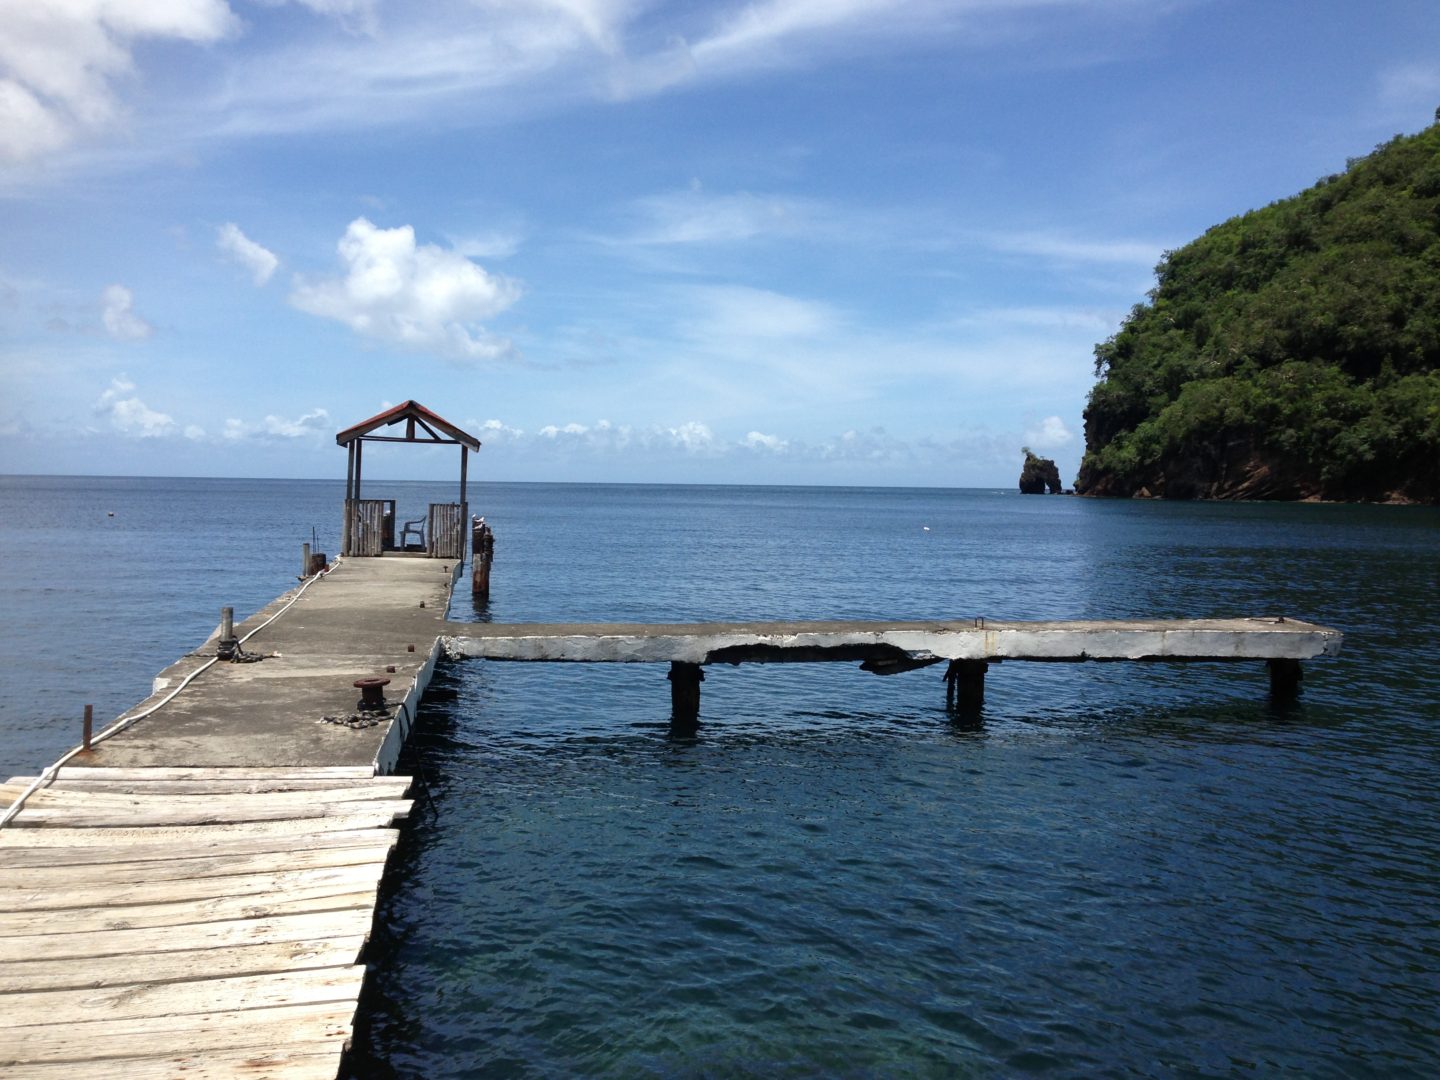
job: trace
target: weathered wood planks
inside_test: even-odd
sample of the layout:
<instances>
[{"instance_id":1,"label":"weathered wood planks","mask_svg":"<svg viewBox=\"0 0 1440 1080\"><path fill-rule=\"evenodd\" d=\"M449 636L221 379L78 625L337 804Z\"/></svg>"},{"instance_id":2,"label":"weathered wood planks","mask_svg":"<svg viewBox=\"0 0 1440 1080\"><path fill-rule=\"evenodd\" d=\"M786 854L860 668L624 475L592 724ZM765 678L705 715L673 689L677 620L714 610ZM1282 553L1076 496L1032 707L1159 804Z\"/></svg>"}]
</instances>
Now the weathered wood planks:
<instances>
[{"instance_id":1,"label":"weathered wood planks","mask_svg":"<svg viewBox=\"0 0 1440 1080\"><path fill-rule=\"evenodd\" d=\"M364 975L361 954L371 926L377 890L397 834L390 826L409 812L408 779L370 777L367 769L114 769L65 767L48 787L38 790L0 835L0 978L5 1026L0 1032L0 1073L8 1077L334 1077L341 1065ZM9 803L33 780L19 776L0 786L0 802Z\"/></svg>"}]
</instances>

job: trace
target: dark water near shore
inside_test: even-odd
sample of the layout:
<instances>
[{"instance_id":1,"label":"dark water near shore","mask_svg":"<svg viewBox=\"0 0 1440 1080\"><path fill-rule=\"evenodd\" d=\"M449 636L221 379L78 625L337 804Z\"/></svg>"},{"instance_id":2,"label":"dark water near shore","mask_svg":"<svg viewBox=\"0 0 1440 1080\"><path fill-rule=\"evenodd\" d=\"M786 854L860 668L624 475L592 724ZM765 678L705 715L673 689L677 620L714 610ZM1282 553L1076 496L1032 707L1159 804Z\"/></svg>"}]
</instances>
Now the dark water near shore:
<instances>
[{"instance_id":1,"label":"dark water near shore","mask_svg":"<svg viewBox=\"0 0 1440 1080\"><path fill-rule=\"evenodd\" d=\"M1345 630L1344 655L1310 665L1300 706L1281 714L1267 706L1263 665L1002 665L991 669L983 725L964 730L946 720L937 669L881 679L838 664L710 670L697 741L667 738L668 687L661 667L470 664L440 670L404 764L423 782L368 958L373 973L352 1063L357 1076L815 1076L1208 1075L1431 1076L1440 1053L1440 651L1436 638L1440 512L1414 508L1116 503L987 492L473 484L471 501L498 529L492 619L683 619L752 617L1112 617L1288 614ZM0 760L11 774L49 762L73 742L85 700L107 719L143 695L154 672L207 635L225 602L247 614L290 585L311 526L333 553L341 484L263 481L0 479L4 694L0 696ZM451 497L450 485L394 485L403 505Z\"/></svg>"}]
</instances>

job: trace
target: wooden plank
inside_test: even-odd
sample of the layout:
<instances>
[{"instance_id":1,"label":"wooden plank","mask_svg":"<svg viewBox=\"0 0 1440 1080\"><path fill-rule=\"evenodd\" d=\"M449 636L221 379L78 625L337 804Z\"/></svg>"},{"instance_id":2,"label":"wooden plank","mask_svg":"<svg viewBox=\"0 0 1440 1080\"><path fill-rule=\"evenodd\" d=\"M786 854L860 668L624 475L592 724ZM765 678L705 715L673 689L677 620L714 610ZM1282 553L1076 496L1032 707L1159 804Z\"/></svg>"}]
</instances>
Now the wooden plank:
<instances>
[{"instance_id":1,"label":"wooden plank","mask_svg":"<svg viewBox=\"0 0 1440 1080\"><path fill-rule=\"evenodd\" d=\"M363 786L368 790L386 790L390 797L403 797L413 782L409 776L378 776L362 780L350 778L328 779L274 779L270 780L222 779L196 780L81 780L59 779L52 782L45 790L98 791L145 793L204 794L213 792L223 794L265 794L287 792L342 790ZM9 781L29 783L34 777L17 777Z\"/></svg>"},{"instance_id":2,"label":"wooden plank","mask_svg":"<svg viewBox=\"0 0 1440 1080\"><path fill-rule=\"evenodd\" d=\"M23 960L0 965L0 994L62 989L97 988L138 983L185 981L200 977L213 978L322 967L341 967L357 963L366 939L362 933L348 936L287 942L267 942L223 948L179 949L161 953L133 952L113 956Z\"/></svg>"},{"instance_id":3,"label":"wooden plank","mask_svg":"<svg viewBox=\"0 0 1440 1080\"><path fill-rule=\"evenodd\" d=\"M172 983L138 983L94 989L39 991L6 996L6 1023L9 1027L52 1026L58 1018L83 1016L99 1019L137 1019L257 1009L281 1005L356 1002L366 969L360 965Z\"/></svg>"},{"instance_id":4,"label":"wooden plank","mask_svg":"<svg viewBox=\"0 0 1440 1080\"><path fill-rule=\"evenodd\" d=\"M10 823L8 829L37 829L51 826L68 828L119 829L308 821L315 821L369 812L375 824L387 824L407 817L412 804L411 800L384 800L377 802L312 803L271 805L246 797L236 797L234 801L197 799L191 796L173 796L190 800L183 804L163 803L141 807L69 805L27 805Z\"/></svg>"},{"instance_id":5,"label":"wooden plank","mask_svg":"<svg viewBox=\"0 0 1440 1080\"><path fill-rule=\"evenodd\" d=\"M99 833L102 842L73 845L64 840L52 845L51 841L68 833L79 833L93 839L96 835L84 830L48 830L25 832L28 843L6 847L0 839L0 868L6 871L23 868L105 864L120 861L150 861L163 862L216 857L309 851L396 843L399 833L390 827L372 827L348 830L299 832L279 835L271 833L255 836L243 832L191 840L182 848L163 840L164 830L150 831L152 842L126 836L117 844L104 843L114 832Z\"/></svg>"},{"instance_id":6,"label":"wooden plank","mask_svg":"<svg viewBox=\"0 0 1440 1080\"><path fill-rule=\"evenodd\" d=\"M247 1048L272 1049L277 1046L340 1045L350 1036L354 1002L342 1002L203 1014L176 1015L139 1020L79 1019L63 1024L16 1028L0 1027L0 1062L89 1062L154 1056L161 1045L183 1048L182 1052L199 1054ZM72 1072L72 1076L88 1076L88 1068Z\"/></svg>"},{"instance_id":7,"label":"wooden plank","mask_svg":"<svg viewBox=\"0 0 1440 1080\"><path fill-rule=\"evenodd\" d=\"M73 910L62 919L51 912L17 912L0 916L0 937L77 933L109 929L177 927L193 924L240 919L258 919L279 915L361 908L372 910L376 894L375 887L339 893L332 887L317 887L275 897L224 897L164 904L114 906L89 910Z\"/></svg>"},{"instance_id":8,"label":"wooden plank","mask_svg":"<svg viewBox=\"0 0 1440 1080\"><path fill-rule=\"evenodd\" d=\"M33 890L144 882L190 880L384 862L393 848L397 834L390 830L390 840L361 846L325 847L312 850L133 861L37 866L0 876L0 894L9 889Z\"/></svg>"},{"instance_id":9,"label":"wooden plank","mask_svg":"<svg viewBox=\"0 0 1440 1080\"><path fill-rule=\"evenodd\" d=\"M233 1080L238 1076L250 1080L335 1080L342 1063L344 1050L343 1040L337 1037L328 1042L306 1043L281 1049L267 1049L260 1046L231 1050L208 1049L197 1053L184 1051L150 1056L85 1061L83 1071L84 1080L174 1080L177 1076L190 1080ZM75 1080L77 1065L74 1061L9 1065L4 1074L7 1080Z\"/></svg>"},{"instance_id":10,"label":"wooden plank","mask_svg":"<svg viewBox=\"0 0 1440 1080\"><path fill-rule=\"evenodd\" d=\"M142 780L267 779L364 779L374 776L373 766L277 767L117 767L113 768L66 765L59 770L58 777L66 779Z\"/></svg>"},{"instance_id":11,"label":"wooden plank","mask_svg":"<svg viewBox=\"0 0 1440 1080\"><path fill-rule=\"evenodd\" d=\"M142 809L157 806L195 807L207 804L226 807L261 806L271 807L306 806L391 799L402 802L403 793L396 787L353 786L320 790L258 793L232 793L213 790L193 793L138 791L112 791L90 788L76 791L57 785L34 792L26 803L29 808L58 808L70 806L132 807ZM8 786L0 787L0 793L19 795L21 791Z\"/></svg>"},{"instance_id":12,"label":"wooden plank","mask_svg":"<svg viewBox=\"0 0 1440 1080\"><path fill-rule=\"evenodd\" d=\"M313 912L238 918L188 925L182 934L168 926L161 928L72 928L64 924L33 934L0 937L0 964L47 960L92 959L108 956L149 956L170 951L210 949L220 950L248 945L281 943L368 935L374 920L370 907L352 906L348 908Z\"/></svg>"},{"instance_id":13,"label":"wooden plank","mask_svg":"<svg viewBox=\"0 0 1440 1080\"><path fill-rule=\"evenodd\" d=\"M381 860L355 865L288 870L270 873L147 882L80 884L65 888L0 887L0 935L4 931L9 915L44 911L57 912L56 919L68 920L73 909L119 911L125 906L163 904L218 898L236 898L260 895L301 896L318 895L322 889L345 894L377 886L386 865Z\"/></svg>"},{"instance_id":14,"label":"wooden plank","mask_svg":"<svg viewBox=\"0 0 1440 1080\"><path fill-rule=\"evenodd\" d=\"M155 843L190 844L235 837L289 836L324 832L386 827L394 820L395 810L388 802L377 809L349 809L342 813L308 818L288 818L276 821L253 821L184 826L87 826L79 823L64 826L46 821L44 827L16 828L28 815L24 810L0 833L0 847L70 847L115 845L123 843Z\"/></svg>"}]
</instances>

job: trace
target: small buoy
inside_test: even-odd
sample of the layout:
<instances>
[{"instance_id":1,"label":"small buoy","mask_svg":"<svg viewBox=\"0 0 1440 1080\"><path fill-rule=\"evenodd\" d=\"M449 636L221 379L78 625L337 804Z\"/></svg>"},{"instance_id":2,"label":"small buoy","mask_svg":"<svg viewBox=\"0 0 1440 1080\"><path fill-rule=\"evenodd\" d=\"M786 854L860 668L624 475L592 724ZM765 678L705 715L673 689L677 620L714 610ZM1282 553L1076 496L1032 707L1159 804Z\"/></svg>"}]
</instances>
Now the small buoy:
<instances>
[{"instance_id":1,"label":"small buoy","mask_svg":"<svg viewBox=\"0 0 1440 1080\"><path fill-rule=\"evenodd\" d=\"M923 526L922 525L922 530L927 532L930 531L930 527L927 525Z\"/></svg>"},{"instance_id":2,"label":"small buoy","mask_svg":"<svg viewBox=\"0 0 1440 1080\"><path fill-rule=\"evenodd\" d=\"M111 511L106 513L108 517L113 517L115 516L115 512L113 511Z\"/></svg>"}]
</instances>

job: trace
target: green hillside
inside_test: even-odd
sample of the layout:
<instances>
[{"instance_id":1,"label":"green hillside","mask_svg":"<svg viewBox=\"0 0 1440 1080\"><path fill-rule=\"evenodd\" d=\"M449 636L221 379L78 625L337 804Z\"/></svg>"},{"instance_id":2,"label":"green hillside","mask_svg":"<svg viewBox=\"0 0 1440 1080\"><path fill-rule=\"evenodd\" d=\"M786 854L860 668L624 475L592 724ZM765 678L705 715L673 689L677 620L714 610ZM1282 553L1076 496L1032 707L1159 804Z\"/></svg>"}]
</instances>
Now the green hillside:
<instances>
[{"instance_id":1,"label":"green hillside","mask_svg":"<svg viewBox=\"0 0 1440 1080\"><path fill-rule=\"evenodd\" d=\"M1396 138L1301 194L1228 221L1163 258L1149 302L1136 306L1116 335L1095 349L1097 377L1085 414L1086 451L1075 488L1086 495L1440 502L1440 128L1439 123L1414 136Z\"/></svg>"}]
</instances>

